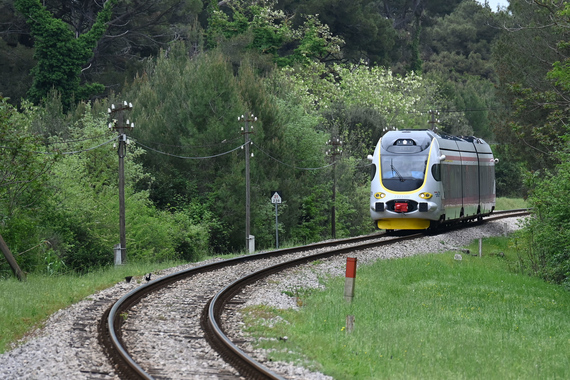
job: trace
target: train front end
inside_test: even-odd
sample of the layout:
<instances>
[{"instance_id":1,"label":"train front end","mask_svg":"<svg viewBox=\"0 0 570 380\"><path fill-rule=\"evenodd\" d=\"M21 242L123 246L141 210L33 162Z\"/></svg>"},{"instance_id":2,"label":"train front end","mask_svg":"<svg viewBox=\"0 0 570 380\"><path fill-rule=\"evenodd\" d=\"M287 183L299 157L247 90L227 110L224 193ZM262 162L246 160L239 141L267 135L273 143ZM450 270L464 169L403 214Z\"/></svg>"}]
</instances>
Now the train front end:
<instances>
[{"instance_id":1,"label":"train front end","mask_svg":"<svg viewBox=\"0 0 570 380\"><path fill-rule=\"evenodd\" d=\"M388 131L380 140L377 145L373 156L369 156L373 166L370 199L370 214L379 229L392 230L400 229L407 230L416 230L427 229L431 223L439 221L442 214L441 200L443 191L441 183L440 162L440 156L436 136L433 132L425 130Z\"/></svg>"}]
</instances>

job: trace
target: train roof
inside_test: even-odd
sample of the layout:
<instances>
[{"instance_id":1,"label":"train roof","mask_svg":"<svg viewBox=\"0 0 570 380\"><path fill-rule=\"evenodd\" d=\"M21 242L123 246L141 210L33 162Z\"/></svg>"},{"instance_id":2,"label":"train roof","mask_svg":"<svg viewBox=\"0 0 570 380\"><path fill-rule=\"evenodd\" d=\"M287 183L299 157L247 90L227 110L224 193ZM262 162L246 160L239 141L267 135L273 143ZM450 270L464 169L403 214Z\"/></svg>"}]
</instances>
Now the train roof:
<instances>
[{"instance_id":1,"label":"train roof","mask_svg":"<svg viewBox=\"0 0 570 380\"><path fill-rule=\"evenodd\" d=\"M430 146L431 142L435 137L440 143L440 145L447 146L451 143L461 149L484 151L491 150L483 139L472 136L455 136L442 133L440 134L428 129L403 129L405 130L390 131L383 135L381 139L381 146L387 151L393 153L416 153L424 150ZM466 147L468 143L471 148Z\"/></svg>"},{"instance_id":2,"label":"train roof","mask_svg":"<svg viewBox=\"0 0 570 380\"><path fill-rule=\"evenodd\" d=\"M410 130L388 131L381 139L381 145L386 150L393 153L414 153L423 151L430 146L432 140L438 136L435 133L429 130L409 129Z\"/></svg>"}]
</instances>

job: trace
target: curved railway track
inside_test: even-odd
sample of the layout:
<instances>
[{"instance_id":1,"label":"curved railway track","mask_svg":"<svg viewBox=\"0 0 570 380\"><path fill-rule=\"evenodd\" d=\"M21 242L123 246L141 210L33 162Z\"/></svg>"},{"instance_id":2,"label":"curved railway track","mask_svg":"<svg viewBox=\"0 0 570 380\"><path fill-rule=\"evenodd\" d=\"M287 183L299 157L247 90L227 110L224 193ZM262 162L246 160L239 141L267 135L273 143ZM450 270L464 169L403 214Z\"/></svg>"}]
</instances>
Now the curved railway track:
<instances>
[{"instance_id":1,"label":"curved railway track","mask_svg":"<svg viewBox=\"0 0 570 380\"><path fill-rule=\"evenodd\" d=\"M285 378L255 360L228 337L227 328L223 323L222 314L234 304L242 303L239 296L245 287L276 272L325 258L422 237L423 233L407 234L403 236L389 237L383 233L313 244L235 258L203 265L169 275L136 288L124 296L106 311L99 325L99 339L121 377L127 379L192 378L206 378L210 376L217 378L283 379ZM163 335L180 343L180 351L156 356L152 354L153 350L159 352L161 348L157 342ZM528 215L528 209L496 212L482 223L503 218ZM172 305L172 311L166 314L152 315L152 304ZM221 357L232 366L219 365ZM203 340L207 341L210 346L204 347ZM163 358L168 355L168 362ZM462 228L464 224L455 227Z\"/></svg>"}]
</instances>

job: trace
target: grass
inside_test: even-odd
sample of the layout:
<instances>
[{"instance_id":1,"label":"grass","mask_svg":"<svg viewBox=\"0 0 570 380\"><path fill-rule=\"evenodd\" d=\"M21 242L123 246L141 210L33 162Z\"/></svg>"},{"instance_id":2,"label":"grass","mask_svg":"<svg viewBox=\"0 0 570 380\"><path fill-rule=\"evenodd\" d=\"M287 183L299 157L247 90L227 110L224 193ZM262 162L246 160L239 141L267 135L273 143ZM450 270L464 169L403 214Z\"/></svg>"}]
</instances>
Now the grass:
<instances>
[{"instance_id":1,"label":"grass","mask_svg":"<svg viewBox=\"0 0 570 380\"><path fill-rule=\"evenodd\" d=\"M567 327L570 323L570 294L561 288L527 276L516 273L516 253L510 251L506 238L484 239L482 258L463 254L462 261L453 260L456 252L424 255L403 259L377 261L374 265L358 267L354 300L351 305L343 300L344 278L327 280L325 291L313 291L302 300L303 306L300 311L270 309L266 307L249 308L247 324L254 335L276 338L272 340L260 340L260 345L273 350L272 360L294 360L339 379L505 379L570 378L570 332ZM355 316L354 332L347 334L345 323L347 315ZM475 241L469 250L478 253L478 245Z\"/></svg>"},{"instance_id":2,"label":"grass","mask_svg":"<svg viewBox=\"0 0 570 380\"><path fill-rule=\"evenodd\" d=\"M20 282L14 278L0 280L0 353L9 350L11 345L35 327L40 327L50 315L57 311L81 300L98 291L125 280L125 276L137 276L181 264L172 262L159 264L132 264L104 269L83 276L75 275L64 275L50 276L29 274L26 282Z\"/></svg>"},{"instance_id":3,"label":"grass","mask_svg":"<svg viewBox=\"0 0 570 380\"><path fill-rule=\"evenodd\" d=\"M496 210L507 210L527 208L528 206L527 202L521 198L507 198L499 197L497 198L496 199Z\"/></svg>"}]
</instances>

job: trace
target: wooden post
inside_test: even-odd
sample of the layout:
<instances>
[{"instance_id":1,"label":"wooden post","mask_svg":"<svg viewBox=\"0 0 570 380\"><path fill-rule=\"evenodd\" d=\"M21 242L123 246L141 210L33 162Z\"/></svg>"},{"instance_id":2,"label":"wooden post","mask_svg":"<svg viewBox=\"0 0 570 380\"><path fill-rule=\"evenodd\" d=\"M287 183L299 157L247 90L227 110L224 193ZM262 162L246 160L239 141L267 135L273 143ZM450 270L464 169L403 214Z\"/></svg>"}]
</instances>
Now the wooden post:
<instances>
[{"instance_id":1,"label":"wooden post","mask_svg":"<svg viewBox=\"0 0 570 380\"><path fill-rule=\"evenodd\" d=\"M355 320L354 315L347 315L346 320L346 332L347 334L352 333L352 332L354 328L354 322Z\"/></svg>"},{"instance_id":2,"label":"wooden post","mask_svg":"<svg viewBox=\"0 0 570 380\"><path fill-rule=\"evenodd\" d=\"M482 238L479 238L479 256L481 259L482 255Z\"/></svg>"},{"instance_id":3,"label":"wooden post","mask_svg":"<svg viewBox=\"0 0 570 380\"><path fill-rule=\"evenodd\" d=\"M9 264L10 265L13 272L20 281L26 281L26 279L25 275L21 270L18 265L9 248L3 239L1 235L0 236L0 249L3 253Z\"/></svg>"}]
</instances>

